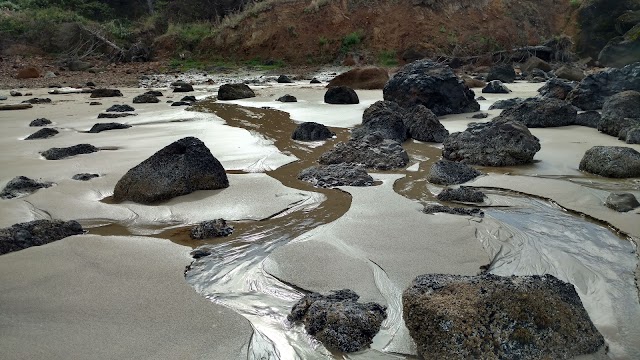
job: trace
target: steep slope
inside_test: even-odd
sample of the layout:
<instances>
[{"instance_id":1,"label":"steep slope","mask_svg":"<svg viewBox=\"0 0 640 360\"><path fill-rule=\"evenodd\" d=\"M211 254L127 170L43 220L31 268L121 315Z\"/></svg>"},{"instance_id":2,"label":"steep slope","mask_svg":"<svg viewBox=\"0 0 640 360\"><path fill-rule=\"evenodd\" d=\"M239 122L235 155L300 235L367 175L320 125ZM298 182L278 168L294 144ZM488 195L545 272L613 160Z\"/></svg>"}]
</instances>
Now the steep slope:
<instances>
[{"instance_id":1,"label":"steep slope","mask_svg":"<svg viewBox=\"0 0 640 360\"><path fill-rule=\"evenodd\" d=\"M289 64L321 63L355 57L367 62L446 54L457 56L473 55L516 46L538 44L542 39L563 33L574 35L576 31L575 22L576 8L567 0L415 0L411 1L389 0L267 0L247 9L241 14L227 18L212 35L201 42L199 50L203 55L240 59L282 60Z\"/></svg>"}]
</instances>

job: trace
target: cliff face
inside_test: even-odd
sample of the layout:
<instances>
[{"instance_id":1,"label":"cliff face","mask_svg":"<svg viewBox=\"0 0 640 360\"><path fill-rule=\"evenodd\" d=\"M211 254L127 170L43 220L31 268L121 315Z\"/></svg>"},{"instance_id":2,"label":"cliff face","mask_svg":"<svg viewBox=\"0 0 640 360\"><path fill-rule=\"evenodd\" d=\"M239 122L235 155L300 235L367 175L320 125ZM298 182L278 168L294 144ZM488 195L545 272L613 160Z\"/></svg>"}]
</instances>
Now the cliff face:
<instances>
[{"instance_id":1,"label":"cliff face","mask_svg":"<svg viewBox=\"0 0 640 360\"><path fill-rule=\"evenodd\" d=\"M289 64L322 63L355 56L367 62L416 56L451 55L457 56L476 55L486 52L518 46L539 44L542 39L563 33L575 35L575 8L566 0L415 0L411 1L389 0L315 0L311 1L295 0L278 0L259 3L260 8L249 8L240 16L228 18L213 35L202 41L199 51L206 55L242 59L282 60Z\"/></svg>"}]
</instances>

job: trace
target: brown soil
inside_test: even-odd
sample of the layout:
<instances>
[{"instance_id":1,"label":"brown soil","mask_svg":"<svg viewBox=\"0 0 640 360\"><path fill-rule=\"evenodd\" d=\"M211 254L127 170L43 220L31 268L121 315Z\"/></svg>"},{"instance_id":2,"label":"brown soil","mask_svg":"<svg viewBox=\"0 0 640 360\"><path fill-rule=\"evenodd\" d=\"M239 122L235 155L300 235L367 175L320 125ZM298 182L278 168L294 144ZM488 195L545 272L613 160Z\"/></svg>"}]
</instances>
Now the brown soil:
<instances>
[{"instance_id":1,"label":"brown soil","mask_svg":"<svg viewBox=\"0 0 640 360\"><path fill-rule=\"evenodd\" d=\"M56 58L41 56L12 56L0 58L0 89L35 88L45 88L52 85L82 87L89 81L95 83L97 87L137 87L140 75L160 73L165 64L161 61L157 62L112 64L99 60L87 60L99 71L95 73L87 71L69 71L56 65ZM17 79L16 76L20 70L28 67L35 67L40 73L41 77L28 79ZM56 73L56 78L46 78L42 76L49 71Z\"/></svg>"},{"instance_id":2,"label":"brown soil","mask_svg":"<svg viewBox=\"0 0 640 360\"><path fill-rule=\"evenodd\" d=\"M360 63L375 63L383 56L396 56L399 61L407 50L424 56L445 55L461 56L476 55L491 51L526 45L538 45L543 39L564 33L574 35L576 31L575 12L569 1L541 0L443 0L434 5L413 5L413 3L433 3L433 1L406 1L376 0L369 2L358 0L315 0L311 2L300 0L280 0L261 12L246 12L244 19L233 23L231 17L214 35L203 40L198 50L202 55L241 59L284 60L287 64L326 63L338 60L356 60ZM360 43L346 47L343 42L349 35L358 32Z\"/></svg>"}]
</instances>

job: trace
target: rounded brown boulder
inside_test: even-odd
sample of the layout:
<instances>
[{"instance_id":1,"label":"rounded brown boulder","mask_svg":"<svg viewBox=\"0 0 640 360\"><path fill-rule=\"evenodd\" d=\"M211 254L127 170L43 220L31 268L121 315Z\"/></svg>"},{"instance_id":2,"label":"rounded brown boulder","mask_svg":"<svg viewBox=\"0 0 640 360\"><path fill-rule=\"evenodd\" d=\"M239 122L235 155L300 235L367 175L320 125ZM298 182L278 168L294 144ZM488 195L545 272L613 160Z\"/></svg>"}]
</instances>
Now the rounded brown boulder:
<instances>
[{"instance_id":1,"label":"rounded brown boulder","mask_svg":"<svg viewBox=\"0 0 640 360\"><path fill-rule=\"evenodd\" d=\"M386 69L375 67L370 67L366 68L355 68L337 76L328 83L327 88L339 86L347 86L353 89L363 89L367 90L374 89L383 89L389 79L389 75Z\"/></svg>"},{"instance_id":2,"label":"rounded brown boulder","mask_svg":"<svg viewBox=\"0 0 640 360\"><path fill-rule=\"evenodd\" d=\"M17 79L23 79L36 78L40 77L40 72L34 67L27 67L19 70L16 76Z\"/></svg>"}]
</instances>

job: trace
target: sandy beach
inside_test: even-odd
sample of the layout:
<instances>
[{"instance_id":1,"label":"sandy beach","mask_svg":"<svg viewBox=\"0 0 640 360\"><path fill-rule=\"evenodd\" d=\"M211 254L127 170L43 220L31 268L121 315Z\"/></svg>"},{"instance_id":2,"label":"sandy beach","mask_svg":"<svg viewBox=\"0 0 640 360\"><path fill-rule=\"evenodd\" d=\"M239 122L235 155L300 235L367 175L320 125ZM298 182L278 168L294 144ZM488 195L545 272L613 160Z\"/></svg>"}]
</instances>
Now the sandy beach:
<instances>
[{"instance_id":1,"label":"sandy beach","mask_svg":"<svg viewBox=\"0 0 640 360\"><path fill-rule=\"evenodd\" d=\"M577 170L584 152L595 145L627 146L640 151L640 145L629 145L589 127L571 126L530 130L542 143L533 164L506 168L478 167L487 174L467 184L487 192L483 217L422 213L443 187L425 181L431 164L438 160L443 145L410 140L405 144L411 159L405 170L371 172L375 186L317 189L294 178L301 167L313 165L320 154L347 138L349 129L361 122L363 110L382 97L382 90L358 90L359 105L331 105L323 103L324 84L310 85L307 81L290 84L263 83L252 87L257 97L225 102L229 108L211 107L211 111L191 111L165 103L183 97L160 87L165 95L158 104L132 104L131 99L147 89L121 88L125 97L89 99L89 94L48 95L48 89L32 89L34 97L51 97L52 104L37 104L32 109L0 112L4 130L0 138L0 187L19 174L56 184L24 197L0 201L0 227L38 219L78 220L88 232L45 245L0 256L0 357L7 359L61 359L76 358L231 359L236 358L323 359L335 356L286 317L292 306L307 291L325 292L349 287L365 301L375 301L388 307L388 316L369 350L345 357L351 359L393 359L414 357L417 351L402 320L401 293L417 275L429 273L477 275L485 265L496 275L551 274L574 285L593 322L605 338L609 351L584 358L634 359L640 357L637 242L640 237L640 209L621 214L602 205L611 191L626 191L640 197L639 179L611 180ZM227 189L199 191L156 205L110 202L116 182L131 168L171 142L187 136L199 137L227 170L230 185ZM233 235L222 240L198 242L185 239L184 232L194 223L223 217L235 226ZM338 136L325 142L307 144L290 140L290 129L303 120L327 124ZM501 110L485 110L498 99L533 96L542 84L510 83L513 94L489 95L479 104L492 120ZM93 144L101 151L60 160L44 160L39 151L83 143ZM49 118L60 133L45 140L22 140L37 130L28 123L39 117ZM97 119L97 115L113 104L131 104L138 115L117 119ZM463 131L472 120L469 113L439 117L449 132ZM130 124L132 128L86 134L94 123L112 121ZM189 94L201 99L217 94L218 85L206 85ZM100 177L87 181L71 180L76 173L98 173ZM195 260L188 254L199 246L211 254ZM297 97L298 103L281 103L274 100L287 93ZM94 99L103 105L88 105Z\"/></svg>"}]
</instances>

